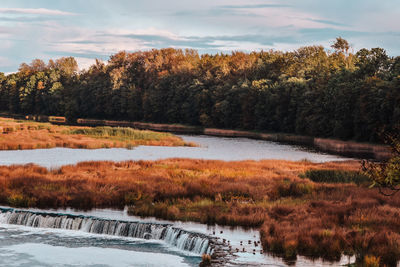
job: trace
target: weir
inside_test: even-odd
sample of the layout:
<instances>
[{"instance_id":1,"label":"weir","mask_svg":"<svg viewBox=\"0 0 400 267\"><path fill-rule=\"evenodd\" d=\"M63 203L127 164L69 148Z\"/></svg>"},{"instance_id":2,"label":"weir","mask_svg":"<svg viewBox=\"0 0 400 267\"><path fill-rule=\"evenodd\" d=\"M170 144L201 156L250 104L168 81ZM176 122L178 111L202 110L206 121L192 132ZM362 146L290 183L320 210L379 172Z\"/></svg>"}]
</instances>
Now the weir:
<instances>
[{"instance_id":1,"label":"weir","mask_svg":"<svg viewBox=\"0 0 400 267\"><path fill-rule=\"evenodd\" d=\"M31 227L60 229L80 231L96 234L103 234L115 236L149 239L160 240L167 244L182 250L190 252L198 255L207 254L211 255L214 251L214 243L211 237L204 234L191 232L180 229L168 224L147 223L141 222L116 220L106 219L88 216L54 213L28 211L9 208L0 208L0 223L5 224L21 225Z\"/></svg>"}]
</instances>

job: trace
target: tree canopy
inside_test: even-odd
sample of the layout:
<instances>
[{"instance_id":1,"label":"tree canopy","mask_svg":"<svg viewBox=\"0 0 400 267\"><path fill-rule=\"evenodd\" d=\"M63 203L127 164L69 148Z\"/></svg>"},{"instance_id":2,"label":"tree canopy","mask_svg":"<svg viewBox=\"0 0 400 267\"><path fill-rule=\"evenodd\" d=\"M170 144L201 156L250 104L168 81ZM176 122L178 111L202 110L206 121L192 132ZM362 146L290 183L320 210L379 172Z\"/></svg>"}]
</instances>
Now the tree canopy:
<instances>
[{"instance_id":1,"label":"tree canopy","mask_svg":"<svg viewBox=\"0 0 400 267\"><path fill-rule=\"evenodd\" d=\"M381 128L392 129L400 123L400 57L389 57L383 48L362 49L353 54L347 41L339 37L330 50L320 46L306 46L290 52L266 51L247 53L236 51L229 54L199 55L197 51L168 48L130 53L123 51L111 56L107 63L99 61L86 70L79 72L75 59L71 57L51 60L46 64L37 58L29 64L22 63L18 72L5 76L0 74L0 111L24 114L61 115L73 119L80 117L106 119L143 121L165 123L178 123L210 127L229 128L286 133L374 142L379 141L377 133Z\"/></svg>"}]
</instances>

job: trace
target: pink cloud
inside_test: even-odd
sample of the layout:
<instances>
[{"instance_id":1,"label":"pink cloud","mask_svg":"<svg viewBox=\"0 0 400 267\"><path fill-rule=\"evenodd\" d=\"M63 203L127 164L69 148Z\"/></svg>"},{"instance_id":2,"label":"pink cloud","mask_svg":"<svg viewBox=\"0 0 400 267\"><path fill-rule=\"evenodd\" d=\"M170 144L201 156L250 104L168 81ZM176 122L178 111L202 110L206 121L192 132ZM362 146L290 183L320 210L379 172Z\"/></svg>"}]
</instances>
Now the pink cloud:
<instances>
[{"instance_id":1,"label":"pink cloud","mask_svg":"<svg viewBox=\"0 0 400 267\"><path fill-rule=\"evenodd\" d=\"M56 15L63 16L67 16L76 15L75 13L67 12L59 10L48 9L44 8L0 8L0 13L19 14L24 14L43 15L53 15L58 16Z\"/></svg>"}]
</instances>

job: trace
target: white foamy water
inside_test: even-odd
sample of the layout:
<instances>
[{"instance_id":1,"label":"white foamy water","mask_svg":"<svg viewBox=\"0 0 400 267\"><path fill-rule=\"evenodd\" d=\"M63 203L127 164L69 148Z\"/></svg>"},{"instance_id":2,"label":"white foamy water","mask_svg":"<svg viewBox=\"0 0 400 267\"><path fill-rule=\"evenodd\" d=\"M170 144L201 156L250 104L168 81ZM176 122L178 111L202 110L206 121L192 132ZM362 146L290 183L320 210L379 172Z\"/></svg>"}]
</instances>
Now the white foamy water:
<instances>
[{"instance_id":1,"label":"white foamy water","mask_svg":"<svg viewBox=\"0 0 400 267\"><path fill-rule=\"evenodd\" d=\"M192 136L182 135L181 137L186 141L198 143L201 147L172 147L150 146L138 146L131 150L122 148L100 149L91 150L87 149L54 148L50 149L20 150L0 151L0 165L6 165L34 163L45 167L52 168L84 161L99 161L108 160L113 161L136 160L155 160L171 158L187 158L231 161L246 160L279 159L297 161L305 159L314 162L324 162L331 161L348 160L349 158L311 151L301 147L260 140L256 140L245 138L231 138L204 136Z\"/></svg>"},{"instance_id":2,"label":"white foamy water","mask_svg":"<svg viewBox=\"0 0 400 267\"><path fill-rule=\"evenodd\" d=\"M0 224L0 253L10 253L19 259L26 258L28 254L30 258L40 259L40 263L53 262L47 266L67 266L57 263L57 259L64 256L60 254L56 259L49 258L41 259L41 255L46 255L41 249L50 251L55 250L55 254L65 248L74 247L74 250L68 250L62 253L74 252L74 260L82 265L99 266L156 266L161 263L155 259L161 259L166 255L173 255L171 261L175 266L198 265L201 259L172 245L174 242L160 242L156 240L148 240L123 237L116 235L92 234L100 231L94 229L90 231L72 231L61 229L32 228L19 225L12 225ZM81 211L70 209L44 210L38 209L29 209L30 212L34 212L38 214L45 213L93 216L99 220L116 220L138 222L152 224L167 224L179 229L184 229L189 232L203 234L225 241L226 247L230 246L234 257L232 261L233 266L288 266L283 260L265 253L261 254L262 248L259 242L260 238L258 229L246 229L239 227L230 227L215 225L211 226L192 222L181 222L161 220L154 218L141 218L127 214L127 210L101 209L94 209L90 211ZM95 248L103 248L108 250L104 253L111 253L110 248L121 250L123 255L133 255L134 253L129 254L132 249L138 254L130 260L132 265L123 265L124 263L119 261L108 263L104 265L90 264L90 258L87 253L86 246L90 246L94 256L99 251ZM340 262L331 263L319 260L313 261L298 256L297 262L291 266L312 267L328 267L339 266L354 262L354 258L343 257ZM1 242L8 242L16 237L29 243L22 247L17 246L10 252L1 250ZM150 252L154 254L154 263L145 263L142 257L152 256L143 252ZM30 221L24 216L20 214L20 224L24 223L23 219ZM46 248L40 244L55 246L57 248ZM32 265L9 265L13 266L34 266ZM27 249L34 244L34 250ZM39 241L39 244L31 241L34 236L34 241ZM170 266L161 264L157 266ZM14 222L19 221L15 217ZM42 220L42 224L48 224ZM5 231L10 235L4 235ZM18 240L15 245L20 244Z\"/></svg>"},{"instance_id":3,"label":"white foamy water","mask_svg":"<svg viewBox=\"0 0 400 267\"><path fill-rule=\"evenodd\" d=\"M139 220L134 221L130 220L119 220L100 217L76 215L61 213L54 213L23 210L17 210L9 208L0 208L0 223L38 228L45 228L67 230L80 231L88 233L112 236L120 237L135 238L150 240L158 240L163 242L182 251L189 252L194 255L199 256L212 253L213 247L209 245L210 238L203 234L190 232L181 228L174 227L172 224L167 224L143 222Z\"/></svg>"}]
</instances>

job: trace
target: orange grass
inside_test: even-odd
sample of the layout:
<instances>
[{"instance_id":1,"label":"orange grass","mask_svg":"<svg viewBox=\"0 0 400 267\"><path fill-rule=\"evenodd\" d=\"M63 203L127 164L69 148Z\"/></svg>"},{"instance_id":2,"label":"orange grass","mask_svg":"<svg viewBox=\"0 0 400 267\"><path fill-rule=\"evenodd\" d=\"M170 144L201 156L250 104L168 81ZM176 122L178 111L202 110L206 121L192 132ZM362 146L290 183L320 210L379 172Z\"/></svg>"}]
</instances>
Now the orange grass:
<instances>
[{"instance_id":1,"label":"orange grass","mask_svg":"<svg viewBox=\"0 0 400 267\"><path fill-rule=\"evenodd\" d=\"M129 204L131 214L177 220L191 220L206 223L216 223L228 225L260 226L261 238L264 249L285 258L289 261L295 259L298 254L313 258L321 257L328 260L338 260L342 254L356 255L359 264L372 259L388 266L394 266L400 257L400 194L390 198L380 195L377 190L353 184L336 184L316 183L301 177L309 169L320 169L358 171L360 163L356 161L336 162L321 164L273 160L232 162L180 159L171 159L158 161L94 162L86 162L50 170L33 165L0 166L0 203L13 206L25 206L48 208L71 207L85 209L97 207L122 207Z\"/></svg>"},{"instance_id":2,"label":"orange grass","mask_svg":"<svg viewBox=\"0 0 400 267\"><path fill-rule=\"evenodd\" d=\"M10 150L47 148L60 147L93 149L100 148L112 148L117 147L130 148L139 145L168 146L194 146L195 144L185 142L180 138L171 134L163 133L158 133L150 131L134 130L130 130L138 133L147 138L122 138L118 136L98 136L87 134L72 134L78 130L91 129L87 127L60 126L47 123L33 122L26 121L22 122L11 119L0 118L0 150Z\"/></svg>"}]
</instances>

